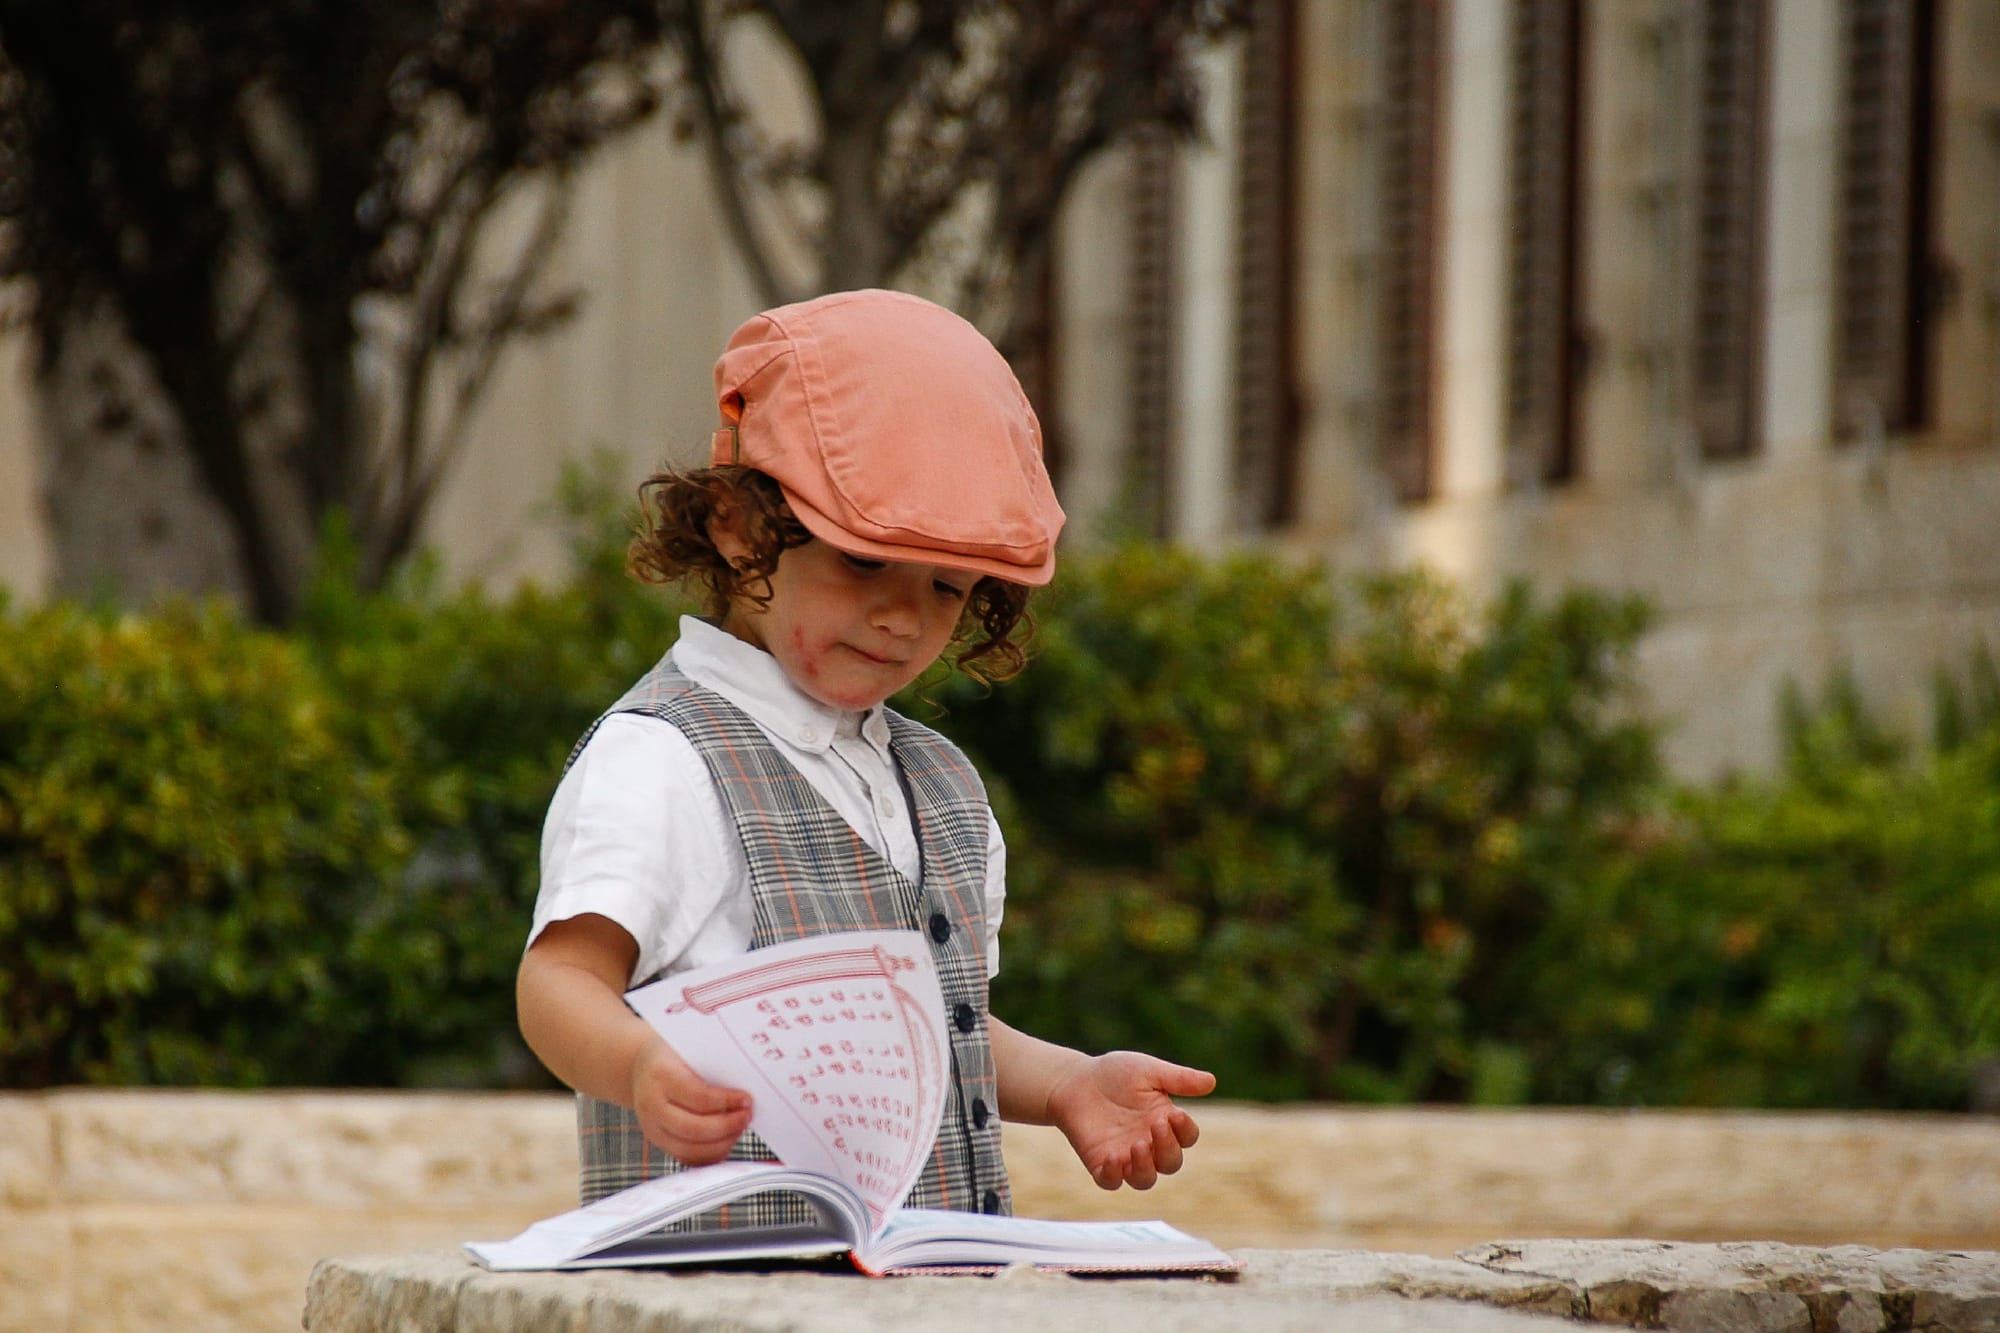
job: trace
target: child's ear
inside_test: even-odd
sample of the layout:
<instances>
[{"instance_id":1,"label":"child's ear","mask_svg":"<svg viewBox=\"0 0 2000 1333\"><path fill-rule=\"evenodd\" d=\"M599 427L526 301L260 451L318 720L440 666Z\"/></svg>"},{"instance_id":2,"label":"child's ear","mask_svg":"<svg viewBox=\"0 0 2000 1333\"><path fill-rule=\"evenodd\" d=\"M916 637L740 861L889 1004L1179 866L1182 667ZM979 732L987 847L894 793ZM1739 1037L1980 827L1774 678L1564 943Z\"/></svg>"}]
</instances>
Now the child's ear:
<instances>
[{"instance_id":1,"label":"child's ear","mask_svg":"<svg viewBox=\"0 0 2000 1333\"><path fill-rule=\"evenodd\" d=\"M744 530L742 511L732 503L721 501L715 504L707 521L708 535L716 551L732 566L739 566L750 555L751 547Z\"/></svg>"}]
</instances>

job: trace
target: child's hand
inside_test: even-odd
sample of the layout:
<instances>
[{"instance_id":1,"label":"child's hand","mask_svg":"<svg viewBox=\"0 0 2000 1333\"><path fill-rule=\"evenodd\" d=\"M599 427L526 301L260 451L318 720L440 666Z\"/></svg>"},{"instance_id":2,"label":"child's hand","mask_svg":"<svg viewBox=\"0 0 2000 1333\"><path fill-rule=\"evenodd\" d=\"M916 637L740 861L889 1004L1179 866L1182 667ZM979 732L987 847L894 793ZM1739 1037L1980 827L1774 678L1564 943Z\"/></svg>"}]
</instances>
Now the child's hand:
<instances>
[{"instance_id":1,"label":"child's hand","mask_svg":"<svg viewBox=\"0 0 2000 1333\"><path fill-rule=\"evenodd\" d=\"M711 1084L702 1078L662 1040L650 1041L633 1061L632 1104L646 1138L688 1166L709 1165L723 1160L751 1122L752 1102L748 1093Z\"/></svg>"},{"instance_id":2,"label":"child's hand","mask_svg":"<svg viewBox=\"0 0 2000 1333\"><path fill-rule=\"evenodd\" d=\"M1173 1096L1201 1096L1211 1092L1217 1082L1212 1074L1131 1051L1115 1051L1087 1059L1051 1091L1048 1104L1053 1121L1061 1129L1097 1184L1108 1191L1127 1183L1137 1189L1151 1189L1159 1175L1177 1172L1185 1149L1195 1144L1199 1131L1193 1118L1169 1099Z\"/></svg>"}]
</instances>

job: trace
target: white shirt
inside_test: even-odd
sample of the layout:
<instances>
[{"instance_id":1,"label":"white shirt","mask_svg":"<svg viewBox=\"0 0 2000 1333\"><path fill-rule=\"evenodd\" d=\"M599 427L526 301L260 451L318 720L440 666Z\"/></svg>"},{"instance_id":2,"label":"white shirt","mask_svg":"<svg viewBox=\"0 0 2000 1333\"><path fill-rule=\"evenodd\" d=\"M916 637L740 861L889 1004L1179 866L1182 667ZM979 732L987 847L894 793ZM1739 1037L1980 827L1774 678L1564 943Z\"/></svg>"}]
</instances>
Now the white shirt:
<instances>
[{"instance_id":1,"label":"white shirt","mask_svg":"<svg viewBox=\"0 0 2000 1333\"><path fill-rule=\"evenodd\" d=\"M639 946L631 983L740 955L749 949L755 913L744 850L704 762L677 727L649 715L622 713L605 718L560 783L546 816L541 845L541 880L528 943L552 922L587 913L603 915L625 929ZM830 708L798 690L771 655L695 617L682 618L680 639L667 656L685 675L741 708L833 809L912 883L920 883L921 861L909 810L889 752L889 730L881 705L859 714ZM998 932L1004 906L1005 847L989 810L985 890L987 974L998 972Z\"/></svg>"}]
</instances>

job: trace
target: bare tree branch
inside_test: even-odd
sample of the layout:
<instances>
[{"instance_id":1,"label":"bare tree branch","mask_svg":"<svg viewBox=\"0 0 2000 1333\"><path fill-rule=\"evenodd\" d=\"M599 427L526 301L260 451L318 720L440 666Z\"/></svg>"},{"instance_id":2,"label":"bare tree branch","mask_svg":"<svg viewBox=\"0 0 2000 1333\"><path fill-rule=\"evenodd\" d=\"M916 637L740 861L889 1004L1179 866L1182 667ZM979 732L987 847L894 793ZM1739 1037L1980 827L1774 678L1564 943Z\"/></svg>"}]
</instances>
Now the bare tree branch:
<instances>
[{"instance_id":1,"label":"bare tree branch","mask_svg":"<svg viewBox=\"0 0 2000 1333\"><path fill-rule=\"evenodd\" d=\"M776 265L752 217L743 168L743 115L727 94L716 49L708 34L704 4L691 0L677 9L675 29L686 75L693 88L702 123L704 153L726 225L763 301L777 305L796 298L777 273Z\"/></svg>"},{"instance_id":2,"label":"bare tree branch","mask_svg":"<svg viewBox=\"0 0 2000 1333\"><path fill-rule=\"evenodd\" d=\"M199 4L194 0L72 0L59 13L39 4L0 4L0 223L7 273L33 284L32 324L46 360L59 349L68 322L100 300L115 312L159 389L205 485L228 516L256 614L274 622L291 613L325 513L347 507L373 578L408 549L462 440L474 399L487 392L505 347L569 306L539 301L528 287L543 259L501 279L501 296L467 330L454 327L496 195L537 178L569 173L599 146L643 121L659 100L649 81L664 37L659 0L569 0L565 3L294 0L284 6ZM399 324L384 387L367 378L363 339ZM427 408L442 357L460 361L444 422ZM387 312L364 336L357 309Z\"/></svg>"},{"instance_id":3,"label":"bare tree branch","mask_svg":"<svg viewBox=\"0 0 2000 1333\"><path fill-rule=\"evenodd\" d=\"M405 546L447 472L465 446L474 412L506 347L526 330L527 299L544 274L571 212L574 179L566 168L545 181L543 206L517 260L473 338L469 361L459 374L447 416L427 461L404 500L391 515L390 529Z\"/></svg>"}]
</instances>

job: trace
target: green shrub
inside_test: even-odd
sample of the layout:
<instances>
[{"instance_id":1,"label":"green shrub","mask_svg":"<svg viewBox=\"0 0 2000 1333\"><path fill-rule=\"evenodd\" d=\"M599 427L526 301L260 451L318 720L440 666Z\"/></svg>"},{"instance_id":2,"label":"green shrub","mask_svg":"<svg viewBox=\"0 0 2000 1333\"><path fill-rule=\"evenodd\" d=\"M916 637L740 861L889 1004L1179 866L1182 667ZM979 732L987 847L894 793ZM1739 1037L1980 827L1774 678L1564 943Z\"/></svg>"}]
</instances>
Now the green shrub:
<instances>
[{"instance_id":1,"label":"green shrub","mask_svg":"<svg viewBox=\"0 0 2000 1333\"><path fill-rule=\"evenodd\" d=\"M1137 1046L1214 1068L1229 1096L1799 1106L1963 1107L2000 1058L2000 983L1989 959L2000 930L2000 680L1982 657L1963 686L1940 686L1936 744L1920 754L1873 724L1851 688L1792 708L1785 772L1702 791L1673 791L1658 777L1652 727L1632 709L1631 650L1647 619L1640 604L1580 592L1540 599L1517 587L1478 609L1423 574L1347 581L1274 560L1133 547L1067 560L1028 673L997 690L936 678L899 703L964 743L988 778L1011 848L1009 909L995 1011L1030 1031L1090 1049ZM575 737L670 645L681 602L626 580L604 492L575 484L578 575L559 589L445 590L424 567L373 595L330 567L292 635L259 632L217 607L126 618L63 606L0 613L0 1086L80 1082L491 1086L547 1083L515 1034L511 983L536 889L540 823Z\"/></svg>"},{"instance_id":2,"label":"green shrub","mask_svg":"<svg viewBox=\"0 0 2000 1333\"><path fill-rule=\"evenodd\" d=\"M1851 686L1837 685L1817 710L1791 705L1786 768L1776 777L1681 793L1673 823L1630 858L1614 862L1554 925L1540 952L1568 963L1545 970L1539 1007L1551 1020L1536 1053L1545 1099L1682 1105L1819 1106L1964 1109L1982 1072L2000 1063L2000 972L1992 964L2000 927L2000 711L1975 662L1973 700L1940 712L1943 747L1915 756L1870 719Z\"/></svg>"},{"instance_id":3,"label":"green shrub","mask_svg":"<svg viewBox=\"0 0 2000 1333\"><path fill-rule=\"evenodd\" d=\"M336 553L290 635L253 631L220 607L111 619L62 605L0 621L0 1087L72 1082L401 1085L547 1083L515 1032L511 982L534 902L540 826L569 748L591 720L667 648L678 604L622 578L619 540L603 522L582 524L577 578L554 592L530 585L497 599L475 586L442 593L433 571L420 565L385 593L359 593ZM575 509L595 514L604 501L581 491Z\"/></svg>"},{"instance_id":4,"label":"green shrub","mask_svg":"<svg viewBox=\"0 0 2000 1333\"><path fill-rule=\"evenodd\" d=\"M512 984L536 897L541 826L570 749L589 723L665 653L681 603L623 577L622 542L608 523L590 520L608 505L603 495L580 488L572 501L578 574L565 586L549 590L531 582L498 599L476 585L441 593L433 571L420 566L384 594L361 595L337 564L314 588L297 629L343 708L343 730L355 753L394 768L401 780L397 800L414 852L354 945L397 979L385 1000L384 1062L376 1081L430 1084L538 1084L548 1078L517 1036Z\"/></svg>"},{"instance_id":5,"label":"green shrub","mask_svg":"<svg viewBox=\"0 0 2000 1333\"><path fill-rule=\"evenodd\" d=\"M245 627L220 609L176 609L148 618L99 616L61 605L21 614L0 610L0 1085L31 1086L72 1082L240 1083L345 1081L355 1070L347 1006L382 979L341 951L352 921L365 920L411 850L395 809L394 746L384 744L381 765L361 761L341 742L341 708L294 643Z\"/></svg>"},{"instance_id":6,"label":"green shrub","mask_svg":"<svg viewBox=\"0 0 2000 1333\"><path fill-rule=\"evenodd\" d=\"M996 987L996 1010L1047 1036L1092 1047L1162 1048L1215 1069L1232 1096L1519 1099L1531 1078L1515 1008L1529 988L1516 957L1650 789L1656 773L1651 731L1629 711L1629 650L1646 619L1640 604L1575 593L1544 606L1516 587L1477 616L1436 579L1418 575L1362 581L1343 597L1323 573L1255 557L1209 562L1185 553L1137 547L1068 562L1031 670L991 696L954 687L939 725L975 751L1009 818L1011 868L1006 963Z\"/></svg>"}]
</instances>

